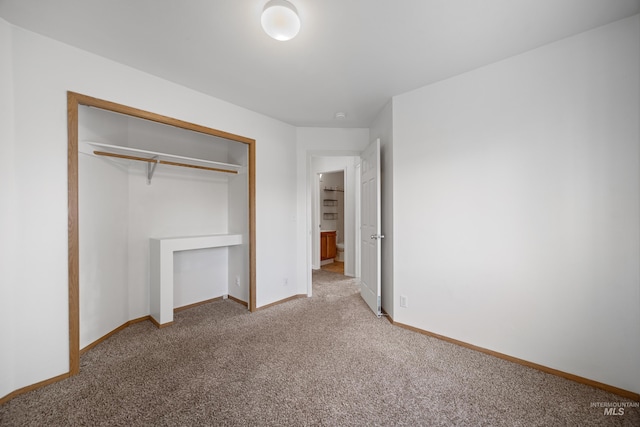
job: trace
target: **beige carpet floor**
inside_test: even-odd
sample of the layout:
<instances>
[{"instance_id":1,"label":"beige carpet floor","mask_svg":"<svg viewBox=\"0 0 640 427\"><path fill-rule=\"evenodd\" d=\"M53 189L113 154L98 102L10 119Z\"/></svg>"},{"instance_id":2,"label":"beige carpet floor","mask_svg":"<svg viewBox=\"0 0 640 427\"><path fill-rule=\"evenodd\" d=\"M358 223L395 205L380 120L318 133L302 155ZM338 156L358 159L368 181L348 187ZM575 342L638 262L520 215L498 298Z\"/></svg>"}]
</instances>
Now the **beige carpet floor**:
<instances>
[{"instance_id":1,"label":"beige carpet floor","mask_svg":"<svg viewBox=\"0 0 640 427\"><path fill-rule=\"evenodd\" d=\"M355 280L330 272L314 272L314 298L296 300L251 314L242 306L227 299L177 313L174 326L158 330L149 322L138 323L118 333L82 356L80 375L14 398L0 407L0 425L7 426L355 426L640 426L640 413L637 408L626 410L623 416L605 416L602 408L591 407L591 402L625 402L618 396L393 326L387 320L376 318L361 300Z\"/></svg>"}]
</instances>

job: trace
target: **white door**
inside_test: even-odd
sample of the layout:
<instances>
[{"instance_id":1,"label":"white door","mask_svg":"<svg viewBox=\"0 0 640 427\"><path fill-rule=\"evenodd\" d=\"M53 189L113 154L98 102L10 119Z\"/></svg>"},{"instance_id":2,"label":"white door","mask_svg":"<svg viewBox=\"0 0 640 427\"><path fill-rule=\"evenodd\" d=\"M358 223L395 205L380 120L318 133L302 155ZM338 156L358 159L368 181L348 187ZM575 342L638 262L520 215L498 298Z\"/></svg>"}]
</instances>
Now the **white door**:
<instances>
[{"instance_id":1,"label":"white door","mask_svg":"<svg viewBox=\"0 0 640 427\"><path fill-rule=\"evenodd\" d=\"M361 179L360 183L361 189L360 195L361 199L361 296L377 316L381 317L381 239L384 238L380 231L381 219L380 194L380 140L377 139L366 148L361 155Z\"/></svg>"}]
</instances>

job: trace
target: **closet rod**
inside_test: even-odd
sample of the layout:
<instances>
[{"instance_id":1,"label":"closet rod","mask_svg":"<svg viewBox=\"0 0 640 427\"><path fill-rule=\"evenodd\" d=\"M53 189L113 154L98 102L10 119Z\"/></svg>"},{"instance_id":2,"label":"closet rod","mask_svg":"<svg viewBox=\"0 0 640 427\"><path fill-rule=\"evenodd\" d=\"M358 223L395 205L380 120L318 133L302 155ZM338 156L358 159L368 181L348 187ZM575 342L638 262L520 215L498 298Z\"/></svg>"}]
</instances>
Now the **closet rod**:
<instances>
[{"instance_id":1,"label":"closet rod","mask_svg":"<svg viewBox=\"0 0 640 427\"><path fill-rule=\"evenodd\" d=\"M113 157L146 162L151 163L155 163L192 168L212 171L228 173L237 174L238 172L233 170L229 170L188 164L155 159L153 158L148 158L119 154L100 151L94 151L93 154L101 156Z\"/></svg>"}]
</instances>

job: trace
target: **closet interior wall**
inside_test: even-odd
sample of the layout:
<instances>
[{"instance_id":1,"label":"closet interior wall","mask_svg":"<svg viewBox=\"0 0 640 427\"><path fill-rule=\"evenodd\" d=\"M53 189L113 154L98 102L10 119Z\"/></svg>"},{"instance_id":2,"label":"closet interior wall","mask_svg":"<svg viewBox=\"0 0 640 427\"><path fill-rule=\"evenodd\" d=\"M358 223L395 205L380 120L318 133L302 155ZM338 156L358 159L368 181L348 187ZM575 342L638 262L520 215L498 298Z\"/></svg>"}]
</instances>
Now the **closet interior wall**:
<instances>
[{"instance_id":1,"label":"closet interior wall","mask_svg":"<svg viewBox=\"0 0 640 427\"><path fill-rule=\"evenodd\" d=\"M79 106L79 212L80 348L85 347L127 322L150 314L150 279L149 238L236 233L245 236L243 245L232 248L214 248L176 252L174 256L174 309L228 294L246 302L249 294L248 215L248 180L246 171L233 175L180 167L158 165L149 184L147 180L147 163L135 161L94 156L86 141L103 143L229 163L247 165L247 148L244 144L89 107Z\"/></svg>"}]
</instances>

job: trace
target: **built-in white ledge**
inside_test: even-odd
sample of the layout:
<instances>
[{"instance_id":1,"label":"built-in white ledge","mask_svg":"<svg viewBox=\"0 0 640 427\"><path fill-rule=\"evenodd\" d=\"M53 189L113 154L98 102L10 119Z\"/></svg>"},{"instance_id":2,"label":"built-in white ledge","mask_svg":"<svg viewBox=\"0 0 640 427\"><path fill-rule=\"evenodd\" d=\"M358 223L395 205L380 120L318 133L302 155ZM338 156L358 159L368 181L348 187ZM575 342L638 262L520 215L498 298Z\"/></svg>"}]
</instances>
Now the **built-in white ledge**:
<instances>
[{"instance_id":1,"label":"built-in white ledge","mask_svg":"<svg viewBox=\"0 0 640 427\"><path fill-rule=\"evenodd\" d=\"M180 237L150 238L150 247L150 315L158 326L168 326L173 322L174 268L173 264L174 252L179 251L233 246L242 244L242 234L218 234L211 235Z\"/></svg>"}]
</instances>

